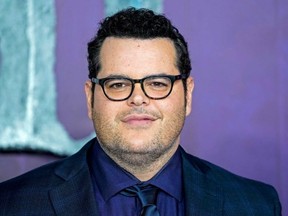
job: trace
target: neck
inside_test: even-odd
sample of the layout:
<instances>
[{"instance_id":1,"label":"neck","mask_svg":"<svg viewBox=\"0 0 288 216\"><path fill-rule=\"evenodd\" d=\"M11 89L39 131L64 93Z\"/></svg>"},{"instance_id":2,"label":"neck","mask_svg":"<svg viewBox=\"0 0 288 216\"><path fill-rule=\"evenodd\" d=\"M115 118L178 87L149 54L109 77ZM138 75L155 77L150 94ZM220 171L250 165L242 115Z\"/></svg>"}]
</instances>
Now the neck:
<instances>
[{"instance_id":1,"label":"neck","mask_svg":"<svg viewBox=\"0 0 288 216\"><path fill-rule=\"evenodd\" d=\"M105 147L103 150L120 166L127 171L133 175L141 181L147 181L149 180L159 172L162 168L170 159L174 154L178 148L178 144L173 143L175 144L173 146L164 153L158 157L154 160L151 160L151 158L150 154L144 155L139 155L132 153L131 153L124 158L122 157L118 157L114 154L110 154L110 152L105 150ZM129 160L126 159L129 158Z\"/></svg>"},{"instance_id":2,"label":"neck","mask_svg":"<svg viewBox=\"0 0 288 216\"><path fill-rule=\"evenodd\" d=\"M131 167L122 167L126 170L132 174L138 179L143 182L146 181L147 181L154 177L164 166L169 160L171 157L169 159L162 161L164 160L162 160L157 163L156 161L155 163L150 165L150 166L135 168L137 169L133 168L131 170Z\"/></svg>"}]
</instances>

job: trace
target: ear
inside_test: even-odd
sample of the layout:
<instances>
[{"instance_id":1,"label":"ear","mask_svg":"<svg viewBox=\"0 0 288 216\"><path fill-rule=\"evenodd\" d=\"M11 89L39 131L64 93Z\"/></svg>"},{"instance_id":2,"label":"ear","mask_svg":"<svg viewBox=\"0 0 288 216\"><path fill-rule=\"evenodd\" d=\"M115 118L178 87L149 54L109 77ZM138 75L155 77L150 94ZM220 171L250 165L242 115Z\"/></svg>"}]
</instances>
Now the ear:
<instances>
[{"instance_id":1,"label":"ear","mask_svg":"<svg viewBox=\"0 0 288 216\"><path fill-rule=\"evenodd\" d=\"M194 87L194 81L192 77L188 77L186 81L187 88L186 97L186 116L187 116L191 113L192 107L192 95Z\"/></svg>"},{"instance_id":2,"label":"ear","mask_svg":"<svg viewBox=\"0 0 288 216\"><path fill-rule=\"evenodd\" d=\"M88 112L88 116L91 120L92 118L92 99L93 95L92 90L92 82L89 80L85 82L85 88L86 100Z\"/></svg>"}]
</instances>

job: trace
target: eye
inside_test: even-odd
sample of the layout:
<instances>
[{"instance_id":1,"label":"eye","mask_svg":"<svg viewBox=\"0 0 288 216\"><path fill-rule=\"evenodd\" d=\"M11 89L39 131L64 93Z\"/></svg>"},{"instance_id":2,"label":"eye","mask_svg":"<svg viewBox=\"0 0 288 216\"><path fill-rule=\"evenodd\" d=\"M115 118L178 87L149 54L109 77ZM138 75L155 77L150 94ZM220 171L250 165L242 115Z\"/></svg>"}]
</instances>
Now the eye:
<instances>
[{"instance_id":1,"label":"eye","mask_svg":"<svg viewBox=\"0 0 288 216\"><path fill-rule=\"evenodd\" d=\"M112 91L115 90L124 90L128 88L130 88L131 84L132 83L128 80L122 79L111 79L113 80L108 80L105 82L105 86L107 90L108 89Z\"/></svg>"},{"instance_id":2,"label":"eye","mask_svg":"<svg viewBox=\"0 0 288 216\"><path fill-rule=\"evenodd\" d=\"M151 89L158 90L164 90L168 88L171 84L171 83L169 79L160 77L161 78L153 78L146 80L145 85L147 87Z\"/></svg>"},{"instance_id":3,"label":"eye","mask_svg":"<svg viewBox=\"0 0 288 216\"><path fill-rule=\"evenodd\" d=\"M110 84L109 87L110 88L118 89L121 88L125 87L125 83L112 83L114 84Z\"/></svg>"},{"instance_id":4,"label":"eye","mask_svg":"<svg viewBox=\"0 0 288 216\"><path fill-rule=\"evenodd\" d=\"M149 86L150 85L154 87L167 87L168 86L167 83L163 82L155 81L151 82L150 82Z\"/></svg>"}]
</instances>

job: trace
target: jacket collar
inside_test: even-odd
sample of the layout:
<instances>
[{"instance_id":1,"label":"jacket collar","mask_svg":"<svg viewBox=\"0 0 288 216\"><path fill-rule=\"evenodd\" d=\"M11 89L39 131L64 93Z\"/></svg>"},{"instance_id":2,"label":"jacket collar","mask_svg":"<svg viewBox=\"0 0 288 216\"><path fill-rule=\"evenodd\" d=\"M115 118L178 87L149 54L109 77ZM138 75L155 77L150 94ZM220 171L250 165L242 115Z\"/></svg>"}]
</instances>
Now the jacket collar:
<instances>
[{"instance_id":1,"label":"jacket collar","mask_svg":"<svg viewBox=\"0 0 288 216\"><path fill-rule=\"evenodd\" d=\"M89 169L88 165L86 161L86 157L88 150L93 144L95 142L95 138L86 144L80 151L70 157L63 160L65 161L55 169L55 173L58 177L64 179L63 183L49 191L50 198L56 213L56 215L98 215L97 205L94 197L93 188L91 181Z\"/></svg>"},{"instance_id":2,"label":"jacket collar","mask_svg":"<svg viewBox=\"0 0 288 216\"><path fill-rule=\"evenodd\" d=\"M189 155L182 149L183 171L184 187L185 201L185 205L186 215L204 215L206 216L211 215L215 216L222 215L223 199L223 194L222 189L217 182L207 176L211 169L199 159L193 156Z\"/></svg>"},{"instance_id":3,"label":"jacket collar","mask_svg":"<svg viewBox=\"0 0 288 216\"><path fill-rule=\"evenodd\" d=\"M55 174L64 180L64 182L53 188L49 193L51 201L57 215L98 215L98 211L95 199L88 165L86 160L88 149L92 146L96 139L92 139L77 153L65 159L64 162L55 169ZM199 159L188 154L181 148L183 168L184 190L186 215L209 215L217 216L222 215L223 195L222 189L217 182L207 176L211 169Z\"/></svg>"}]
</instances>

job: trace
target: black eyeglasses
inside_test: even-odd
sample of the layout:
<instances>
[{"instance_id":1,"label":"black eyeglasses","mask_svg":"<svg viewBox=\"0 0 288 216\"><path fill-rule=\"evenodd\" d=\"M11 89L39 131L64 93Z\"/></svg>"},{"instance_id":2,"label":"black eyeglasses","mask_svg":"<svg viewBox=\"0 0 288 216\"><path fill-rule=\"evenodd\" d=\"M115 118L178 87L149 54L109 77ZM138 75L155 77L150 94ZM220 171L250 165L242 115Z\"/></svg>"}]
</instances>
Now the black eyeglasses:
<instances>
[{"instance_id":1,"label":"black eyeglasses","mask_svg":"<svg viewBox=\"0 0 288 216\"><path fill-rule=\"evenodd\" d=\"M104 93L107 98L113 101L123 101L129 98L132 94L135 87L135 83L140 83L143 91L146 96L151 99L158 100L163 99L169 96L173 88L173 85L176 80L187 79L190 74L181 74L176 76L170 75L156 75L145 77L141 79L132 79L125 77L121 76L102 78L103 79L93 78L91 80L92 82L101 86Z\"/></svg>"}]
</instances>

